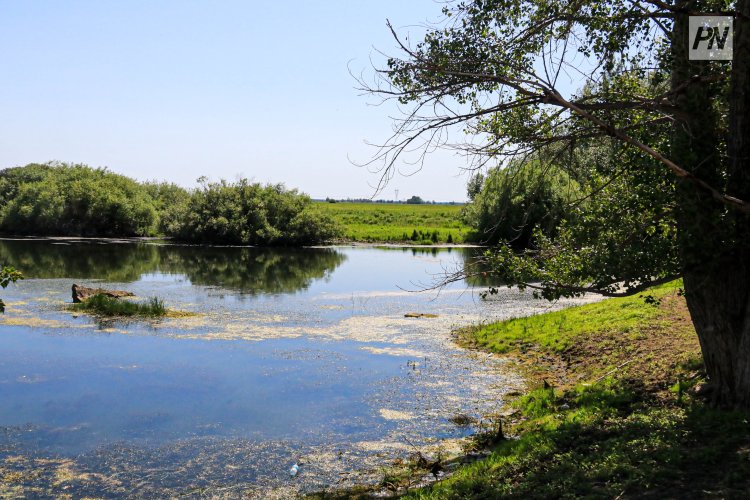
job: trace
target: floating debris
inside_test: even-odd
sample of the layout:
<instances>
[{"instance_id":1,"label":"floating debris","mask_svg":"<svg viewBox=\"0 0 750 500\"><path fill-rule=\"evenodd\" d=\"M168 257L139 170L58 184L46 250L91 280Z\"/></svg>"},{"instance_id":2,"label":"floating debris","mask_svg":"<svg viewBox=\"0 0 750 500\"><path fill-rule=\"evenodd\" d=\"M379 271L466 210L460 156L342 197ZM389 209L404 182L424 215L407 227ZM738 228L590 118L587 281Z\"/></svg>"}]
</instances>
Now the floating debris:
<instances>
[{"instance_id":1,"label":"floating debris","mask_svg":"<svg viewBox=\"0 0 750 500\"><path fill-rule=\"evenodd\" d=\"M437 318L438 316L437 314L409 312L404 315L404 317L411 318Z\"/></svg>"}]
</instances>

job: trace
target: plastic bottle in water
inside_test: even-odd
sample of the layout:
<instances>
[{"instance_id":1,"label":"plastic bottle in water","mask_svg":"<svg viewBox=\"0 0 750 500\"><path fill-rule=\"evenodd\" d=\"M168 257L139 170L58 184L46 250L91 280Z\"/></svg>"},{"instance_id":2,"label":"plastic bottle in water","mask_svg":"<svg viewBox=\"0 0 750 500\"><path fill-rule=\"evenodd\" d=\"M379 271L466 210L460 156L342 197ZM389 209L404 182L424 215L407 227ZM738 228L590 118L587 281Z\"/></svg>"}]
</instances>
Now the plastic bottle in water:
<instances>
[{"instance_id":1,"label":"plastic bottle in water","mask_svg":"<svg viewBox=\"0 0 750 500\"><path fill-rule=\"evenodd\" d=\"M296 463L294 463L289 472L290 473L290 477L294 477L298 474L299 470L299 465Z\"/></svg>"}]
</instances>

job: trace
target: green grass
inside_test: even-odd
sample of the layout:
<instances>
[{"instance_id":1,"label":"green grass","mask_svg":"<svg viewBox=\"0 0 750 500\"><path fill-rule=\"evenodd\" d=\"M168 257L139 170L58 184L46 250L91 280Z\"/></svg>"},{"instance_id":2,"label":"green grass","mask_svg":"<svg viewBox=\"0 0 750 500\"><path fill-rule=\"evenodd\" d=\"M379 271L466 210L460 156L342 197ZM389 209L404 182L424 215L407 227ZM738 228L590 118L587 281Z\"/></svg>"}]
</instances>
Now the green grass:
<instances>
[{"instance_id":1,"label":"green grass","mask_svg":"<svg viewBox=\"0 0 750 500\"><path fill-rule=\"evenodd\" d=\"M418 205L371 203L354 203L342 202L334 203L320 202L315 205L321 211L329 215L342 227L344 238L350 241L369 242L397 242L419 244L427 244L462 243L470 240L471 228L460 221L460 212L463 205Z\"/></svg>"},{"instance_id":2,"label":"green grass","mask_svg":"<svg viewBox=\"0 0 750 500\"><path fill-rule=\"evenodd\" d=\"M645 495L655 498L685 498L703 492L699 497L738 498L747 496L750 476L747 442L750 433L746 415L712 409L696 403L687 405L661 404L645 401L625 383L608 380L593 387L581 387L564 395L552 390L538 389L517 402L527 420L516 428L521 437L502 441L486 460L464 467L447 480L425 489L410 492L406 497L423 499L546 498L639 498Z\"/></svg>"},{"instance_id":3,"label":"green grass","mask_svg":"<svg viewBox=\"0 0 750 500\"><path fill-rule=\"evenodd\" d=\"M144 302L134 302L110 297L100 294L92 297L80 303L73 304L69 307L75 311L83 311L100 316L113 317L159 317L166 316L168 312L164 305L163 300L153 296Z\"/></svg>"},{"instance_id":4,"label":"green grass","mask_svg":"<svg viewBox=\"0 0 750 500\"><path fill-rule=\"evenodd\" d=\"M513 319L483 326L470 328L469 334L475 346L499 353L506 353L532 344L550 352L561 352L568 348L581 336L615 330L624 335L637 335L646 324L652 326L660 314L659 309L645 302L643 296L632 296L615 300L607 300L600 302L534 316ZM650 295L657 300L674 293L681 285L678 281L649 291Z\"/></svg>"}]
</instances>

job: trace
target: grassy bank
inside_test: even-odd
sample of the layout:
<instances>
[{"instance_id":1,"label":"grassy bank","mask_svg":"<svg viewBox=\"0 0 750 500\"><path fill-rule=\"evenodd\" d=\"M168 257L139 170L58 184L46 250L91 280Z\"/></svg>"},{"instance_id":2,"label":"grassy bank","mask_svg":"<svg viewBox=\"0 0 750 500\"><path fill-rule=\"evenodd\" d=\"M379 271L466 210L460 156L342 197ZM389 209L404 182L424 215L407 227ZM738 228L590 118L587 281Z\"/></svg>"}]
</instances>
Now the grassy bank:
<instances>
[{"instance_id":1,"label":"grassy bank","mask_svg":"<svg viewBox=\"0 0 750 500\"><path fill-rule=\"evenodd\" d=\"M363 203L350 203L346 202L330 203L320 202L315 204L319 210L333 218L343 231L343 238L350 241L367 242L393 242L423 244L462 243L466 241L471 229L459 220L461 205L451 205Z\"/></svg>"},{"instance_id":2,"label":"grassy bank","mask_svg":"<svg viewBox=\"0 0 750 500\"><path fill-rule=\"evenodd\" d=\"M446 481L406 494L410 498L484 498L507 497L553 498L563 497L626 498L746 497L750 492L750 416L708 408L700 395L703 377L699 346L683 299L674 283L651 291L655 304L648 303L641 297L614 299L552 313L467 329L460 332L460 341L468 346L514 356L530 377L532 389L513 403L515 413L504 422L505 434L515 437L497 440L490 458L464 467Z\"/></svg>"}]
</instances>

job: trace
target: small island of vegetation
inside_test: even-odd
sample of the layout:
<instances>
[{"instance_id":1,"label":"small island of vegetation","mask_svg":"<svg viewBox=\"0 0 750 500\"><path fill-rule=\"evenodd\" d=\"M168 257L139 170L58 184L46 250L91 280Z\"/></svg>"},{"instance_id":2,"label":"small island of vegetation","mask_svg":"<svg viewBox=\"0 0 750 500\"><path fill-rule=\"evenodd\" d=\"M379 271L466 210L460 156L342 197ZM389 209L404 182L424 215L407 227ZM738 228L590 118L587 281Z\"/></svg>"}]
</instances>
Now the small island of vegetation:
<instances>
[{"instance_id":1,"label":"small island of vegetation","mask_svg":"<svg viewBox=\"0 0 750 500\"><path fill-rule=\"evenodd\" d=\"M105 317L137 317L154 318L167 316L171 312L164 305L163 300L157 297L151 297L143 302L136 302L107 296L103 294L97 294L79 303L70 304L68 307L71 311L80 312L84 312Z\"/></svg>"}]
</instances>

